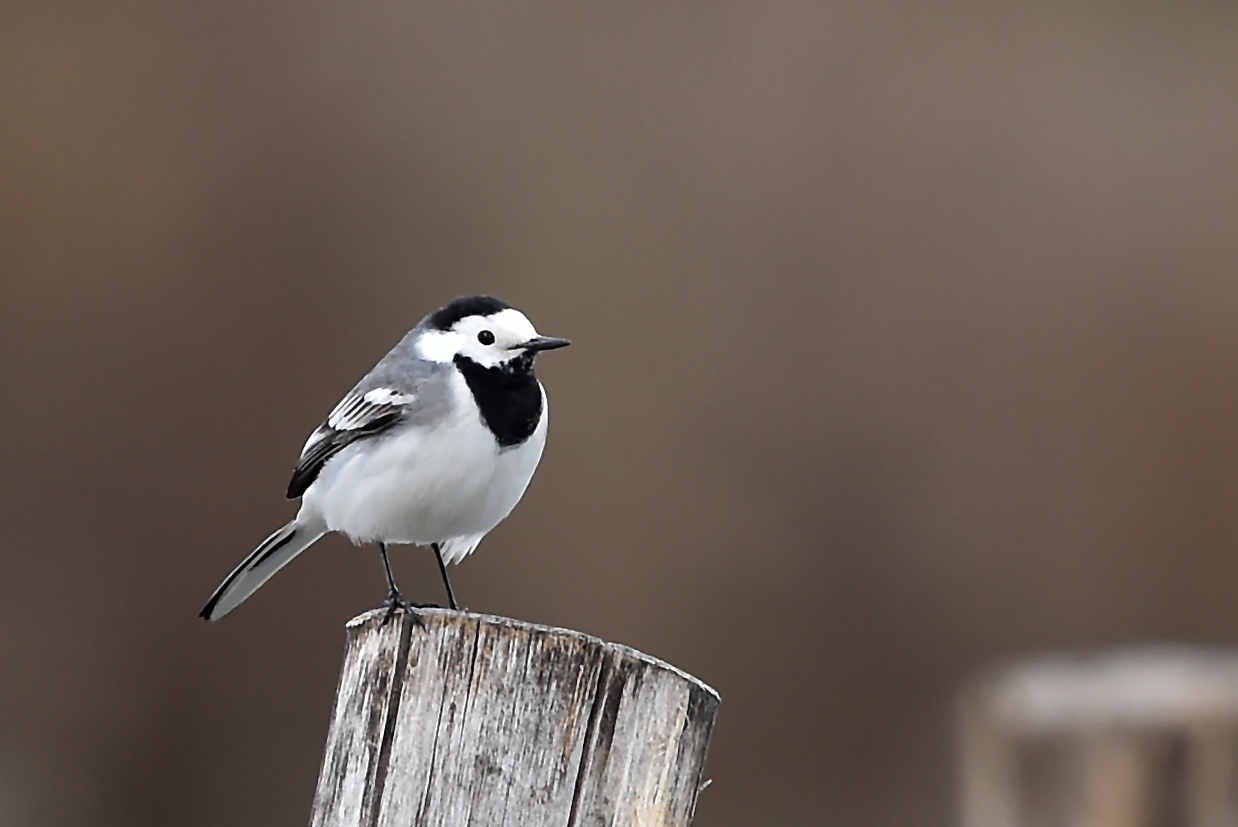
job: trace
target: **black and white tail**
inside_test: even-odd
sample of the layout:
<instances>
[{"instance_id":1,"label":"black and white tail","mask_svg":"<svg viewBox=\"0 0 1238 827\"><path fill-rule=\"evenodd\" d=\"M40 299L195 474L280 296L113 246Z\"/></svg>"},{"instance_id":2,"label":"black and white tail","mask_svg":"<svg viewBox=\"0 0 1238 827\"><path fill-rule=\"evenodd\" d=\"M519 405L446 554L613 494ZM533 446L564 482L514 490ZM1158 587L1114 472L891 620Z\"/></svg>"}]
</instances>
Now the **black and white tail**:
<instances>
[{"instance_id":1,"label":"black and white tail","mask_svg":"<svg viewBox=\"0 0 1238 827\"><path fill-rule=\"evenodd\" d=\"M251 595L279 570L300 553L322 537L325 532L317 528L300 525L294 520L276 531L267 538L238 566L224 580L201 611L200 616L212 622L225 616Z\"/></svg>"}]
</instances>

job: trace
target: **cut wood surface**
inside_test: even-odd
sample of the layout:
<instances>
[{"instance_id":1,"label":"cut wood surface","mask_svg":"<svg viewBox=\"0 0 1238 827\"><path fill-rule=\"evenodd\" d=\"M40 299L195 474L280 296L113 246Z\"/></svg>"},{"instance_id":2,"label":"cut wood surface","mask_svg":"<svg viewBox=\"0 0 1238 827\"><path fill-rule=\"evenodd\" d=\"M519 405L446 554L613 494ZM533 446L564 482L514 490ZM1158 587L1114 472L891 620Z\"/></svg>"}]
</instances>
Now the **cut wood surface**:
<instances>
[{"instance_id":1,"label":"cut wood surface","mask_svg":"<svg viewBox=\"0 0 1238 827\"><path fill-rule=\"evenodd\" d=\"M1163 646L1081 655L1059 655L1030 660L998 671L973 684L960 706L964 827L1238 827L1238 651Z\"/></svg>"},{"instance_id":2,"label":"cut wood surface","mask_svg":"<svg viewBox=\"0 0 1238 827\"><path fill-rule=\"evenodd\" d=\"M397 613L385 626L378 610L349 622L345 656L311 819L313 827L494 826L688 825L700 790L706 750L719 703L716 691L670 665L632 649L569 630L534 625L504 618L441 610L420 610L424 627Z\"/></svg>"}]
</instances>

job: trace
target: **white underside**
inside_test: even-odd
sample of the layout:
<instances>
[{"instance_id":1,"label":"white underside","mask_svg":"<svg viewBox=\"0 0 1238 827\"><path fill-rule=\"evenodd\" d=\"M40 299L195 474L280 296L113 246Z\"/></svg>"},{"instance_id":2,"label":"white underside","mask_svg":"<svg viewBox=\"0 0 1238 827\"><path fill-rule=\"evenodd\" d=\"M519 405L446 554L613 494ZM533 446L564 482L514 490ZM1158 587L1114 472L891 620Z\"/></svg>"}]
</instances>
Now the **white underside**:
<instances>
[{"instance_id":1,"label":"white underside","mask_svg":"<svg viewBox=\"0 0 1238 827\"><path fill-rule=\"evenodd\" d=\"M483 537L511 512L524 493L539 462L545 443L549 408L542 390L543 414L533 435L519 446L502 450L480 417L463 377L456 373L451 380L456 400L452 415L431 427L406 427L393 434L354 443L330 460L303 496L297 522L338 532L358 543L373 542L416 544L440 543L446 562L457 562L475 549Z\"/></svg>"}]
</instances>

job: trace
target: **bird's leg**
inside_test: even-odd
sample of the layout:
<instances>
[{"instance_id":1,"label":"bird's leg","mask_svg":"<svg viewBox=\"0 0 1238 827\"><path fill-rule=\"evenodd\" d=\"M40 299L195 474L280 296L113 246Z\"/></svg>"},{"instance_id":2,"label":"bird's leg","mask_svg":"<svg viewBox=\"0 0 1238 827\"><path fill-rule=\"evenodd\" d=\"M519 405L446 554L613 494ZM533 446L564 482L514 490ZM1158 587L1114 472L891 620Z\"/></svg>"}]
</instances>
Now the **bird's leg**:
<instances>
[{"instance_id":1,"label":"bird's leg","mask_svg":"<svg viewBox=\"0 0 1238 827\"><path fill-rule=\"evenodd\" d=\"M435 553L438 565L446 591L451 610L458 610L458 605L453 592L441 552L441 547L439 543L432 543L431 545Z\"/></svg>"},{"instance_id":2,"label":"bird's leg","mask_svg":"<svg viewBox=\"0 0 1238 827\"><path fill-rule=\"evenodd\" d=\"M380 551L388 586L388 593L384 605L386 609L382 625L386 624L394 612L398 609L403 610L418 625L423 625L420 617L414 610L417 606L405 598L396 586L389 562L386 544L382 542L377 542Z\"/></svg>"}]
</instances>

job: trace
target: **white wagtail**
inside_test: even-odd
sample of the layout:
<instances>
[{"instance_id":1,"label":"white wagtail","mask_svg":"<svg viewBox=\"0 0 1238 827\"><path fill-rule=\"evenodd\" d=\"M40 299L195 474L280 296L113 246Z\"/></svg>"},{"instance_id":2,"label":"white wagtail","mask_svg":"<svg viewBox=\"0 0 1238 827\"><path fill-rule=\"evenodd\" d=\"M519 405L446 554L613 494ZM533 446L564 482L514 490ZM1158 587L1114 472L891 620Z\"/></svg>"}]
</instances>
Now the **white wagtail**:
<instances>
[{"instance_id":1,"label":"white wagtail","mask_svg":"<svg viewBox=\"0 0 1238 827\"><path fill-rule=\"evenodd\" d=\"M536 353L569 345L568 339L541 336L524 314L492 296L460 297L420 321L342 400L306 441L287 491L288 499L302 498L297 517L263 541L219 586L200 614L216 621L238 606L289 561L327 533L336 530L356 543L377 542L387 580L388 617L397 607L416 615L393 581L386 544L428 544L434 549L451 609L458 608L444 565L461 561L518 504L542 456L547 430L547 397L533 370Z\"/></svg>"}]
</instances>

